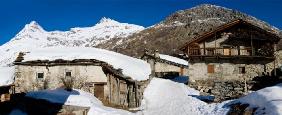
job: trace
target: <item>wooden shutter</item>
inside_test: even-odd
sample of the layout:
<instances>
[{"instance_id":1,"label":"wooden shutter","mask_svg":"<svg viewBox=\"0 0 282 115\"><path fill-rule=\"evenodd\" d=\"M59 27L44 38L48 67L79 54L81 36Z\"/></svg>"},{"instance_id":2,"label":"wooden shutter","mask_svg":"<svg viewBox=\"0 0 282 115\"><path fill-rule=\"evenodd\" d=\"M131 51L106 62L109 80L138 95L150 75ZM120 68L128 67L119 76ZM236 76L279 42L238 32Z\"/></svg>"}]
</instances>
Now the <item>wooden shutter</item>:
<instances>
[{"instance_id":1,"label":"wooden shutter","mask_svg":"<svg viewBox=\"0 0 282 115\"><path fill-rule=\"evenodd\" d=\"M230 49L228 48L224 48L224 55L230 55Z\"/></svg>"},{"instance_id":2,"label":"wooden shutter","mask_svg":"<svg viewBox=\"0 0 282 115\"><path fill-rule=\"evenodd\" d=\"M206 66L209 67L207 69L208 73L214 73L214 65L210 65Z\"/></svg>"}]
</instances>

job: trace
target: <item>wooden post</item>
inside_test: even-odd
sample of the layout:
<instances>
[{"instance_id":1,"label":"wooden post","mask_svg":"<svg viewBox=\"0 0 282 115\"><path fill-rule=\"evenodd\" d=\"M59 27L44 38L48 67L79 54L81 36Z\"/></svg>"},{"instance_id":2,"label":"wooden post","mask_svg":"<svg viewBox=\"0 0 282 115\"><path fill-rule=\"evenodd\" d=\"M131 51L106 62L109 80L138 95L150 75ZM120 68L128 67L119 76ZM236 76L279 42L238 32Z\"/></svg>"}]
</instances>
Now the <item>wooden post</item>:
<instances>
[{"instance_id":1,"label":"wooden post","mask_svg":"<svg viewBox=\"0 0 282 115\"><path fill-rule=\"evenodd\" d=\"M216 55L216 39L217 41L216 36L216 32L215 34L215 38L214 36L215 40L215 44L214 55Z\"/></svg>"},{"instance_id":2,"label":"wooden post","mask_svg":"<svg viewBox=\"0 0 282 115\"><path fill-rule=\"evenodd\" d=\"M204 55L206 55L205 42L205 40L203 44L204 50Z\"/></svg>"},{"instance_id":3,"label":"wooden post","mask_svg":"<svg viewBox=\"0 0 282 115\"><path fill-rule=\"evenodd\" d=\"M253 44L252 35L253 32L251 30L251 52L252 50L251 55L254 56Z\"/></svg>"},{"instance_id":4,"label":"wooden post","mask_svg":"<svg viewBox=\"0 0 282 115\"><path fill-rule=\"evenodd\" d=\"M276 48L276 44L274 44L274 51L273 49L274 53L273 56L274 54L274 76L277 76L276 69L276 54L275 56Z\"/></svg>"},{"instance_id":5,"label":"wooden post","mask_svg":"<svg viewBox=\"0 0 282 115\"><path fill-rule=\"evenodd\" d=\"M240 46L237 46L238 54L239 56L240 54Z\"/></svg>"},{"instance_id":6,"label":"wooden post","mask_svg":"<svg viewBox=\"0 0 282 115\"><path fill-rule=\"evenodd\" d=\"M189 51L189 47L188 45L187 52L188 57L190 55Z\"/></svg>"}]
</instances>

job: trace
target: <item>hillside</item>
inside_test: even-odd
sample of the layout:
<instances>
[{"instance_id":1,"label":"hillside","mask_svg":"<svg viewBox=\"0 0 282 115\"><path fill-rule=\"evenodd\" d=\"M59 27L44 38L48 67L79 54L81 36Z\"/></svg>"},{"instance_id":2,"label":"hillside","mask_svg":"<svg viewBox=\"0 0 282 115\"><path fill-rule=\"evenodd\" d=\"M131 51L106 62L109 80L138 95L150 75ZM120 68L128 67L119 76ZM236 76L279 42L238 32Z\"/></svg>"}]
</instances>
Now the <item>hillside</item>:
<instances>
[{"instance_id":1,"label":"hillside","mask_svg":"<svg viewBox=\"0 0 282 115\"><path fill-rule=\"evenodd\" d=\"M140 56L143 52L145 48L152 50L159 49L160 53L167 54L182 53L178 50L183 44L194 37L203 33L211 30L223 24L234 20L240 18L248 21L265 29L274 33L278 33L282 34L280 30L264 22L246 14L238 11L218 6L206 4L204 4L191 8L192 9L181 10L174 13L169 16L164 20L159 23L145 29L145 30L122 39L118 38L98 45L98 47L116 51L125 54L132 56Z\"/></svg>"}]
</instances>

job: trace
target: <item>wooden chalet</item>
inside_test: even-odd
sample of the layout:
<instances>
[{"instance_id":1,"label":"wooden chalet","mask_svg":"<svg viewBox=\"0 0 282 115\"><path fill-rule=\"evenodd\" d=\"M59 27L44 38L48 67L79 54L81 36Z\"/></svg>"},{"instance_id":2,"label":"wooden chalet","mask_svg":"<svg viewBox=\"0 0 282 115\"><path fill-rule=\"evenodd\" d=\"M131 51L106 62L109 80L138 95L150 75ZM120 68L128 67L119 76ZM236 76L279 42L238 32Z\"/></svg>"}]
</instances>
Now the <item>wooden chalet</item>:
<instances>
[{"instance_id":1,"label":"wooden chalet","mask_svg":"<svg viewBox=\"0 0 282 115\"><path fill-rule=\"evenodd\" d=\"M216 28L211 31L207 32L192 39L187 42L184 46L180 48L184 53L188 55L190 71L190 77L196 76L196 69L200 69L204 70L202 77L207 76L227 76L231 75L235 76L250 72L246 70L253 68L255 69L250 73L256 73L250 76L258 75L257 73L266 72L268 68L264 65L274 61L275 57L274 53L276 50L276 45L281 38L276 34L272 32L266 30L260 27L242 19L238 19L225 24ZM207 67L207 69L204 68Z\"/></svg>"}]
</instances>

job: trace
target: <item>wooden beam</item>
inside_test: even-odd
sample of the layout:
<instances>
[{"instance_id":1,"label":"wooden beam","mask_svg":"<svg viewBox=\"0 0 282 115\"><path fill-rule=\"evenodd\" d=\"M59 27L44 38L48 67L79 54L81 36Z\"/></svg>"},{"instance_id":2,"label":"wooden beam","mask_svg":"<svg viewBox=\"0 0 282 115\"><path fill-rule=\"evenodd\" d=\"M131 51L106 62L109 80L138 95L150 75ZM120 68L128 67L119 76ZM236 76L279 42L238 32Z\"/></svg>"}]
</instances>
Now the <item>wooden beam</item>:
<instances>
[{"instance_id":1,"label":"wooden beam","mask_svg":"<svg viewBox=\"0 0 282 115\"><path fill-rule=\"evenodd\" d=\"M254 53L253 42L253 32L251 32L251 52L252 50L251 55L254 56L255 52Z\"/></svg>"},{"instance_id":2,"label":"wooden beam","mask_svg":"<svg viewBox=\"0 0 282 115\"><path fill-rule=\"evenodd\" d=\"M206 55L205 42L204 40L203 44L204 50L204 55Z\"/></svg>"},{"instance_id":3,"label":"wooden beam","mask_svg":"<svg viewBox=\"0 0 282 115\"><path fill-rule=\"evenodd\" d=\"M214 35L215 41L215 46L214 55L216 55L216 39L217 41L216 36L216 31L215 33L215 37Z\"/></svg>"}]
</instances>

